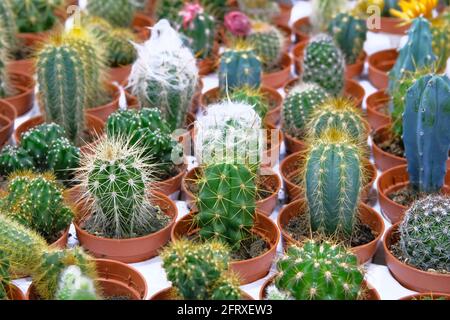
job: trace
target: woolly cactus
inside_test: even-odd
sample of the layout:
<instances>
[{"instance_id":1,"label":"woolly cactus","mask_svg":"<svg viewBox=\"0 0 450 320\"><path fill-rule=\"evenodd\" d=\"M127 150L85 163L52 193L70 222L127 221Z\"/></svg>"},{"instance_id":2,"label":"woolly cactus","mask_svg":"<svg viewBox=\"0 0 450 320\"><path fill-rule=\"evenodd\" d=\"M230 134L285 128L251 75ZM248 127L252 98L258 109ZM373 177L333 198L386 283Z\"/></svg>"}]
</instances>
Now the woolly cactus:
<instances>
[{"instance_id":1,"label":"woolly cactus","mask_svg":"<svg viewBox=\"0 0 450 320\"><path fill-rule=\"evenodd\" d=\"M238 0L239 8L240 10L249 16L253 19L266 21L269 22L280 13L278 5L276 1L269 0Z\"/></svg>"},{"instance_id":2,"label":"woolly cactus","mask_svg":"<svg viewBox=\"0 0 450 320\"><path fill-rule=\"evenodd\" d=\"M327 235L336 235L343 238L347 238L352 235L357 219L359 198L363 177L362 152L346 133L336 129L326 130L318 139L313 139L306 157L304 173L305 194L308 206L312 231L321 231Z\"/></svg>"},{"instance_id":3,"label":"woolly cactus","mask_svg":"<svg viewBox=\"0 0 450 320\"><path fill-rule=\"evenodd\" d=\"M177 21L179 14L183 7L185 2L184 0L159 0L157 2L156 17L159 19L166 19L169 21Z\"/></svg>"},{"instance_id":4,"label":"woolly cactus","mask_svg":"<svg viewBox=\"0 0 450 320\"><path fill-rule=\"evenodd\" d=\"M325 35L319 35L311 40L305 50L303 64L303 81L317 83L331 95L338 96L342 93L344 87L345 63L344 58L340 50L336 46L332 38Z\"/></svg>"},{"instance_id":5,"label":"woolly cactus","mask_svg":"<svg viewBox=\"0 0 450 320\"><path fill-rule=\"evenodd\" d=\"M364 42L366 41L367 33L367 25L365 20L355 17L348 13L340 13L332 20L328 28L329 34L333 35L334 39L344 56L347 64L354 64L360 56L363 51Z\"/></svg>"},{"instance_id":6,"label":"woolly cactus","mask_svg":"<svg viewBox=\"0 0 450 320\"><path fill-rule=\"evenodd\" d=\"M114 26L119 27L130 27L132 23L136 9L133 5L132 1L126 0L89 0L87 6L88 11L90 15L101 17L105 19Z\"/></svg>"},{"instance_id":7,"label":"woolly cactus","mask_svg":"<svg viewBox=\"0 0 450 320\"><path fill-rule=\"evenodd\" d=\"M163 251L161 255L163 260L163 268L165 269L168 279L176 289L179 296L186 300L238 300L241 295L239 287L239 283L229 272L229 250L222 243L213 241L202 244L198 244L185 240L181 240L173 243Z\"/></svg>"},{"instance_id":8,"label":"woolly cactus","mask_svg":"<svg viewBox=\"0 0 450 320\"><path fill-rule=\"evenodd\" d=\"M246 45L239 45L232 49L227 49L222 55L220 60L219 75L219 86L223 92L227 92L228 89L232 90L246 86L254 88L259 88L261 84L262 68L261 61L254 50Z\"/></svg>"},{"instance_id":9,"label":"woolly cactus","mask_svg":"<svg viewBox=\"0 0 450 320\"><path fill-rule=\"evenodd\" d=\"M50 30L57 22L57 18L55 14L55 10L62 6L63 2L62 0L11 0L13 10L16 16L16 20L19 31L25 33L41 32Z\"/></svg>"},{"instance_id":10,"label":"woolly cactus","mask_svg":"<svg viewBox=\"0 0 450 320\"><path fill-rule=\"evenodd\" d=\"M282 51L284 47L285 43L285 38L282 32L276 27L266 23L260 21L252 22L252 30L247 39L254 49L256 54L261 60L263 62L263 66L265 70L270 70L278 65L282 56Z\"/></svg>"},{"instance_id":11,"label":"woolly cactus","mask_svg":"<svg viewBox=\"0 0 450 320\"><path fill-rule=\"evenodd\" d=\"M20 147L5 146L0 155L0 176L6 176L16 171L19 171L31 169L35 169L33 160L30 156L27 151Z\"/></svg>"},{"instance_id":12,"label":"woolly cactus","mask_svg":"<svg viewBox=\"0 0 450 320\"><path fill-rule=\"evenodd\" d=\"M316 107L322 104L326 101L327 97L326 91L316 84L307 83L298 85L290 90L284 102L282 116L283 118L283 130L292 136L300 139L305 136L308 123L312 114Z\"/></svg>"},{"instance_id":13,"label":"woolly cactus","mask_svg":"<svg viewBox=\"0 0 450 320\"><path fill-rule=\"evenodd\" d=\"M9 178L6 190L6 194L0 205L0 210L9 217L17 221L23 225L36 231L48 241L56 240L60 233L69 227L74 215L71 209L64 203L63 194L63 189L58 185L53 176L49 174L43 175L34 174L30 172L24 172L16 174Z\"/></svg>"},{"instance_id":14,"label":"woolly cactus","mask_svg":"<svg viewBox=\"0 0 450 320\"><path fill-rule=\"evenodd\" d=\"M400 235L400 247L403 255L409 264L426 271L450 272L449 260L450 252L450 243L448 240L450 236L450 199L447 197L436 195L434 196L429 196L414 203L411 208L407 211L399 229Z\"/></svg>"},{"instance_id":15,"label":"woolly cactus","mask_svg":"<svg viewBox=\"0 0 450 320\"><path fill-rule=\"evenodd\" d=\"M11 280L9 273L9 267L10 269L9 261L4 252L0 250L0 301L9 299L8 298L7 293L7 289Z\"/></svg>"},{"instance_id":16,"label":"woolly cactus","mask_svg":"<svg viewBox=\"0 0 450 320\"><path fill-rule=\"evenodd\" d=\"M329 25L333 18L338 14L345 11L347 4L347 0L312 0L312 12L310 16L310 20L312 27L313 25L314 32L326 32Z\"/></svg>"},{"instance_id":17,"label":"woolly cactus","mask_svg":"<svg viewBox=\"0 0 450 320\"><path fill-rule=\"evenodd\" d=\"M450 132L448 128L450 113L449 107L450 103L450 79L445 76L430 74L419 79L408 91L405 104L405 112L403 118L403 138L408 166L409 180L412 186L419 191L429 193L437 192L443 187L450 142Z\"/></svg>"},{"instance_id":18,"label":"woolly cactus","mask_svg":"<svg viewBox=\"0 0 450 320\"><path fill-rule=\"evenodd\" d=\"M18 32L17 28L15 15L13 10L12 5L10 0L5 0L0 2L0 23L1 37L5 42L7 47L12 49L16 47L17 43L17 32Z\"/></svg>"},{"instance_id":19,"label":"woolly cactus","mask_svg":"<svg viewBox=\"0 0 450 320\"><path fill-rule=\"evenodd\" d=\"M189 49L185 47L179 35L169 24L168 20L161 20L152 28L152 35L150 39L142 45L136 45L138 52L138 58L133 66L129 81L132 92L139 100L143 107L155 107L159 108L170 126L171 130L182 128L185 126L187 113L190 107L198 82L198 71L195 59Z\"/></svg>"},{"instance_id":20,"label":"woolly cactus","mask_svg":"<svg viewBox=\"0 0 450 320\"><path fill-rule=\"evenodd\" d=\"M276 280L276 287L288 293L297 300L355 300L359 299L363 296L362 285L364 278L364 274L362 269L358 265L357 257L348 251L344 247L328 242L317 242L313 240L309 240L300 247L293 246L288 249L285 256L277 263L277 267L280 273Z\"/></svg>"},{"instance_id":21,"label":"woolly cactus","mask_svg":"<svg viewBox=\"0 0 450 320\"><path fill-rule=\"evenodd\" d=\"M95 289L93 280L83 275L79 267L77 266L70 266L65 269L60 278L57 291L55 296L55 300L97 300L97 294Z\"/></svg>"},{"instance_id":22,"label":"woolly cactus","mask_svg":"<svg viewBox=\"0 0 450 320\"><path fill-rule=\"evenodd\" d=\"M261 89L254 89L248 86L244 87L233 90L229 97L231 101L240 102L252 106L255 111L261 119L264 119L268 111L269 106L269 102L263 94Z\"/></svg>"}]
</instances>

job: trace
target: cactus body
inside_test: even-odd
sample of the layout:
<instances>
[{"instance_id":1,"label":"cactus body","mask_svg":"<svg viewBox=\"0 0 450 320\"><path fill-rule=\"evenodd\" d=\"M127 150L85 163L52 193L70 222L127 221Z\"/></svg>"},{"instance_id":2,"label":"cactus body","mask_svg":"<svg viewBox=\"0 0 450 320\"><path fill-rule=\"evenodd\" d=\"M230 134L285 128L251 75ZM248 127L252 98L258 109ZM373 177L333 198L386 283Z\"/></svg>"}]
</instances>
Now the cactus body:
<instances>
[{"instance_id":1,"label":"cactus body","mask_svg":"<svg viewBox=\"0 0 450 320\"><path fill-rule=\"evenodd\" d=\"M6 255L3 251L0 250L0 301L9 299L8 298L7 293L7 288L11 280L9 273L9 267L10 269L9 261Z\"/></svg>"},{"instance_id":2,"label":"cactus body","mask_svg":"<svg viewBox=\"0 0 450 320\"><path fill-rule=\"evenodd\" d=\"M89 278L82 274L81 269L77 266L70 266L64 270L59 281L58 288L57 292L55 296L55 300L67 300L71 301L78 300L97 300L97 296L93 281Z\"/></svg>"},{"instance_id":3,"label":"cactus body","mask_svg":"<svg viewBox=\"0 0 450 320\"><path fill-rule=\"evenodd\" d=\"M432 23L432 41L433 51L436 56L438 60L437 65L437 70L441 70L443 71L446 69L447 61L450 57L450 31L449 33L450 25L450 21L440 20L438 19Z\"/></svg>"},{"instance_id":4,"label":"cactus body","mask_svg":"<svg viewBox=\"0 0 450 320\"><path fill-rule=\"evenodd\" d=\"M228 9L228 5L227 0L199 0L202 5L206 10L208 12L214 15L214 17L220 21L223 21L225 15Z\"/></svg>"},{"instance_id":5,"label":"cactus body","mask_svg":"<svg viewBox=\"0 0 450 320\"><path fill-rule=\"evenodd\" d=\"M7 70L7 66L10 60L10 49L8 42L7 35L5 29L0 24L0 98L6 97L10 95L12 91L8 74Z\"/></svg>"},{"instance_id":6,"label":"cactus body","mask_svg":"<svg viewBox=\"0 0 450 320\"><path fill-rule=\"evenodd\" d=\"M16 171L28 170L35 169L33 160L30 156L27 151L20 147L5 146L0 154L0 176L6 176Z\"/></svg>"},{"instance_id":7,"label":"cactus body","mask_svg":"<svg viewBox=\"0 0 450 320\"><path fill-rule=\"evenodd\" d=\"M314 32L326 32L329 24L336 15L346 10L347 1L343 0L313 0L311 6L312 4L312 12L310 18L311 24L313 27Z\"/></svg>"},{"instance_id":8,"label":"cactus body","mask_svg":"<svg viewBox=\"0 0 450 320\"><path fill-rule=\"evenodd\" d=\"M183 8L185 1L183 0L160 0L157 2L157 6L156 15L158 19L166 19L171 22L176 21L177 21L178 17L179 17L179 13Z\"/></svg>"},{"instance_id":9,"label":"cactus body","mask_svg":"<svg viewBox=\"0 0 450 320\"><path fill-rule=\"evenodd\" d=\"M5 41L8 47L12 49L16 47L17 43L17 38L16 38L18 30L17 31L16 20L15 15L10 0L3 0L0 4L0 29L2 33L2 37Z\"/></svg>"},{"instance_id":10,"label":"cactus body","mask_svg":"<svg viewBox=\"0 0 450 320\"><path fill-rule=\"evenodd\" d=\"M268 106L269 102L267 100L263 95L260 89L255 89L248 87L244 87L235 90L231 93L230 98L231 101L239 102L247 104L253 107L255 111L261 119L264 119L268 111Z\"/></svg>"},{"instance_id":11,"label":"cactus body","mask_svg":"<svg viewBox=\"0 0 450 320\"><path fill-rule=\"evenodd\" d=\"M133 5L131 1L127 0L89 0L87 7L90 15L101 17L106 20L114 26L119 27L130 27L132 23L136 8Z\"/></svg>"},{"instance_id":12,"label":"cactus body","mask_svg":"<svg viewBox=\"0 0 450 320\"><path fill-rule=\"evenodd\" d=\"M42 32L50 30L57 22L57 18L54 13L56 9L62 5L62 0L56 0L52 1L46 0L11 0L13 10L16 16L17 26L20 32L27 33Z\"/></svg>"},{"instance_id":13,"label":"cactus body","mask_svg":"<svg viewBox=\"0 0 450 320\"><path fill-rule=\"evenodd\" d=\"M247 38L249 42L250 42L256 53L263 63L264 69L269 71L278 65L282 56L282 51L285 44L285 40L284 36L280 30L273 26L267 23L261 22L252 22L252 30Z\"/></svg>"}]
</instances>

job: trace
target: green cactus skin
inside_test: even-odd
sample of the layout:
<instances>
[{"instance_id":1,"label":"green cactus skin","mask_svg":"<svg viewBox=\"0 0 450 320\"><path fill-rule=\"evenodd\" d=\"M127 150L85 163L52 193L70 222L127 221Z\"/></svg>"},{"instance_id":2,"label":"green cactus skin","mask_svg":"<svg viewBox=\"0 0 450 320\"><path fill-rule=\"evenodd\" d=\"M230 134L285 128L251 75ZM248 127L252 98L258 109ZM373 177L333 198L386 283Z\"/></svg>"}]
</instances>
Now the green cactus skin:
<instances>
[{"instance_id":1,"label":"green cactus skin","mask_svg":"<svg viewBox=\"0 0 450 320\"><path fill-rule=\"evenodd\" d=\"M17 46L17 33L18 32L17 28L15 15L12 8L11 1L9 0L3 0L0 4L0 29L2 34L1 36L6 42L8 48L13 49Z\"/></svg>"},{"instance_id":2,"label":"green cactus skin","mask_svg":"<svg viewBox=\"0 0 450 320\"><path fill-rule=\"evenodd\" d=\"M314 33L326 32L329 25L333 18L338 14L345 11L347 4L347 0L312 0L312 11L310 17L310 21L313 28Z\"/></svg>"},{"instance_id":3,"label":"green cactus skin","mask_svg":"<svg viewBox=\"0 0 450 320\"><path fill-rule=\"evenodd\" d=\"M83 275L79 267L77 266L70 266L65 269L60 278L57 291L55 296L55 300L66 300L70 301L81 300L98 300L97 294L95 288L93 280Z\"/></svg>"},{"instance_id":4,"label":"green cactus skin","mask_svg":"<svg viewBox=\"0 0 450 320\"><path fill-rule=\"evenodd\" d=\"M202 178L198 184L199 188L198 203L199 212L196 216L196 220L200 229L200 236L204 239L218 239L228 244L233 248L239 248L242 241L249 237L256 213L256 187L255 182L256 176L246 165L220 164L207 166L203 169Z\"/></svg>"},{"instance_id":5,"label":"green cactus skin","mask_svg":"<svg viewBox=\"0 0 450 320\"><path fill-rule=\"evenodd\" d=\"M303 82L313 82L318 84L332 96L340 96L344 88L345 76L345 63L344 58L340 50L336 46L330 37L324 35L320 35L311 40L305 50L303 65Z\"/></svg>"},{"instance_id":6,"label":"green cactus skin","mask_svg":"<svg viewBox=\"0 0 450 320\"><path fill-rule=\"evenodd\" d=\"M450 79L445 76L430 74L419 79L408 91L405 104L405 111L403 117L403 139L408 166L409 180L412 187L420 192L431 193L440 191L444 184L444 180L447 169L446 160L447 162L450 143L450 132L447 127L450 122Z\"/></svg>"},{"instance_id":7,"label":"green cactus skin","mask_svg":"<svg viewBox=\"0 0 450 320\"><path fill-rule=\"evenodd\" d=\"M272 19L278 15L280 11L278 5L276 1L258 0L238 0L239 10L246 14L248 16L255 20L260 20L268 22L272 22Z\"/></svg>"},{"instance_id":8,"label":"green cactus skin","mask_svg":"<svg viewBox=\"0 0 450 320\"><path fill-rule=\"evenodd\" d=\"M10 266L9 261L6 255L3 251L0 250L0 301L4 300L8 300L7 291L7 289L11 280L9 273L9 270Z\"/></svg>"},{"instance_id":9,"label":"green cactus skin","mask_svg":"<svg viewBox=\"0 0 450 320\"><path fill-rule=\"evenodd\" d=\"M241 102L252 106L255 111L262 120L266 117L269 107L269 102L263 94L260 89L255 89L248 87L239 88L234 90L230 95L230 100L232 101Z\"/></svg>"},{"instance_id":10,"label":"green cactus skin","mask_svg":"<svg viewBox=\"0 0 450 320\"><path fill-rule=\"evenodd\" d=\"M20 32L25 33L31 33L49 31L57 22L57 18L55 15L55 10L63 4L62 0L11 0L12 7L16 17L17 26Z\"/></svg>"},{"instance_id":11,"label":"green cactus skin","mask_svg":"<svg viewBox=\"0 0 450 320\"><path fill-rule=\"evenodd\" d=\"M227 0L200 0L201 5L205 8L207 12L211 13L218 21L223 21L225 15L228 10L228 5Z\"/></svg>"},{"instance_id":12,"label":"green cactus skin","mask_svg":"<svg viewBox=\"0 0 450 320\"><path fill-rule=\"evenodd\" d=\"M261 85L262 69L262 65L260 60L253 49L247 49L237 50L230 49L225 51L222 56L220 61L219 78L219 86L223 92L225 92L246 86L253 88L259 88Z\"/></svg>"},{"instance_id":13,"label":"green cactus skin","mask_svg":"<svg viewBox=\"0 0 450 320\"><path fill-rule=\"evenodd\" d=\"M284 102L282 115L283 119L283 130L292 136L300 139L304 138L307 131L307 125L315 108L323 104L326 100L328 95L327 92L318 85L313 83L312 84L306 83L308 84L301 84L293 88L288 94Z\"/></svg>"},{"instance_id":14,"label":"green cactus skin","mask_svg":"<svg viewBox=\"0 0 450 320\"><path fill-rule=\"evenodd\" d=\"M184 5L185 1L183 0L160 0L158 1L157 2L156 15L158 19L158 20L165 19L172 22L178 20L179 16L178 16Z\"/></svg>"},{"instance_id":15,"label":"green cactus skin","mask_svg":"<svg viewBox=\"0 0 450 320\"><path fill-rule=\"evenodd\" d=\"M162 255L163 265L168 279L176 289L179 296L185 300L239 300L241 296L239 285L229 273L229 251L222 243L213 241L202 243L195 243L185 240L180 240L173 243L163 251Z\"/></svg>"},{"instance_id":16,"label":"green cactus skin","mask_svg":"<svg viewBox=\"0 0 450 320\"><path fill-rule=\"evenodd\" d=\"M364 44L367 37L367 25L366 20L355 17L348 13L340 13L332 20L329 26L328 31L332 36L345 57L346 64L350 65L355 63L363 51Z\"/></svg>"},{"instance_id":17,"label":"green cactus skin","mask_svg":"<svg viewBox=\"0 0 450 320\"><path fill-rule=\"evenodd\" d=\"M132 23L136 9L133 5L131 1L127 0L89 0L88 2L87 9L90 15L95 16L101 17L106 20L114 26L119 27L130 27Z\"/></svg>"},{"instance_id":18,"label":"green cactus skin","mask_svg":"<svg viewBox=\"0 0 450 320\"><path fill-rule=\"evenodd\" d=\"M252 23L252 30L250 34L247 39L252 45L256 53L259 57L263 63L263 69L266 71L270 71L279 64L280 60L282 56L283 48L285 44L285 38L282 32L277 28L267 23L262 22L258 21Z\"/></svg>"},{"instance_id":19,"label":"green cactus skin","mask_svg":"<svg viewBox=\"0 0 450 320\"><path fill-rule=\"evenodd\" d=\"M450 32L448 31L450 27L450 22L446 22L448 21L440 23L434 23L431 29L432 35L432 45L434 54L437 56L437 70L445 71L447 63L448 58L450 58Z\"/></svg>"},{"instance_id":20,"label":"green cactus skin","mask_svg":"<svg viewBox=\"0 0 450 320\"><path fill-rule=\"evenodd\" d=\"M16 171L31 170L31 169L35 170L33 159L30 156L27 151L20 147L5 146L0 154L0 176L4 177Z\"/></svg>"},{"instance_id":21,"label":"green cactus skin","mask_svg":"<svg viewBox=\"0 0 450 320\"><path fill-rule=\"evenodd\" d=\"M285 256L277 263L277 267L280 273L276 280L276 284L277 288L287 292L297 300L356 300L361 298L363 294L361 291L364 278L364 274L358 265L357 257L348 251L343 246L333 244L329 242L317 242L312 239L304 243L302 247L292 246L288 249Z\"/></svg>"},{"instance_id":22,"label":"green cactus skin","mask_svg":"<svg viewBox=\"0 0 450 320\"><path fill-rule=\"evenodd\" d=\"M402 253L408 264L425 271L450 272L450 266L449 260L450 252L450 243L448 240L450 236L450 198L438 195L434 195L420 200L414 203L411 208L407 211L399 229L400 235L400 246Z\"/></svg>"},{"instance_id":23,"label":"green cactus skin","mask_svg":"<svg viewBox=\"0 0 450 320\"><path fill-rule=\"evenodd\" d=\"M51 175L36 175L29 172L25 172L16 174L8 180L6 191L6 195L2 200L0 210L5 213L8 217L37 232L49 242L56 239L62 231L68 228L74 216L72 210L64 203L63 190Z\"/></svg>"},{"instance_id":24,"label":"green cactus skin","mask_svg":"<svg viewBox=\"0 0 450 320\"><path fill-rule=\"evenodd\" d=\"M337 236L347 240L352 234L357 220L359 197L362 185L363 173L361 152L357 145L353 144L349 136L340 130L330 129L319 138L314 140L307 154L304 172L305 193L308 206L312 230L322 232L329 236Z\"/></svg>"}]
</instances>

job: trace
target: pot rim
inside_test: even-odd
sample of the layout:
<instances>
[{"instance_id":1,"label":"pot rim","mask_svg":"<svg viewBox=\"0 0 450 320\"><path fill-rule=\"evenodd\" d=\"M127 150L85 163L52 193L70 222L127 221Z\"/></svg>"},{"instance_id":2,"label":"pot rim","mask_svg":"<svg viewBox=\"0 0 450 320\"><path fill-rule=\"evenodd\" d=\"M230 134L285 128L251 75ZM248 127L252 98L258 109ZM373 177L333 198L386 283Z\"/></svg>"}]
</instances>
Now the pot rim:
<instances>
[{"instance_id":1,"label":"pot rim","mask_svg":"<svg viewBox=\"0 0 450 320\"><path fill-rule=\"evenodd\" d=\"M391 126L391 124L387 124L387 125L382 126L373 131L372 136L372 148L377 149L377 152L381 154L383 157L388 158L392 158L398 161L405 161L406 163L406 158L400 157L397 156L391 153L387 152L380 148L373 138L376 135L382 133L380 132L385 132L390 134L389 130Z\"/></svg>"}]
</instances>

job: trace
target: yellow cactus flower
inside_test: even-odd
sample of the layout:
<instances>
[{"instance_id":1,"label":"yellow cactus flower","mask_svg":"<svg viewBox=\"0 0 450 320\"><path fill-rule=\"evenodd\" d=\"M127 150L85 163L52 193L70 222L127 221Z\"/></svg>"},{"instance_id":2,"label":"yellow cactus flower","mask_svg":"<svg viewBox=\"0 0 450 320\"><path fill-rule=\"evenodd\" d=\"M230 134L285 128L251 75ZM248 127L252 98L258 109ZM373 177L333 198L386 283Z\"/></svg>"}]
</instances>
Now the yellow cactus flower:
<instances>
[{"instance_id":1,"label":"yellow cactus flower","mask_svg":"<svg viewBox=\"0 0 450 320\"><path fill-rule=\"evenodd\" d=\"M394 17L397 17L404 20L412 20L420 16L422 16L428 19L432 18L433 10L437 7L439 0L400 0L398 4L401 10L393 9L390 10L390 14Z\"/></svg>"}]
</instances>

